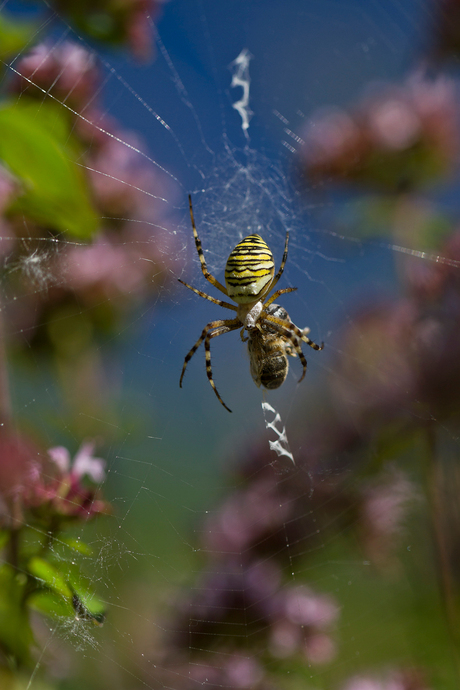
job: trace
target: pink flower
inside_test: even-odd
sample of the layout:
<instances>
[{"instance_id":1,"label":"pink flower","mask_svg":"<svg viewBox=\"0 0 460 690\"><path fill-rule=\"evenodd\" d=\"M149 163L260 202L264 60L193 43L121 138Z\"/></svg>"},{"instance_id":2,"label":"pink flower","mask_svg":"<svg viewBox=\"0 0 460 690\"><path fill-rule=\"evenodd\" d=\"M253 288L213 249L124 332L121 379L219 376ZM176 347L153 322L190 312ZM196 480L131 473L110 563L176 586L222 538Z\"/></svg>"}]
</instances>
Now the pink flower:
<instances>
[{"instance_id":1,"label":"pink flower","mask_svg":"<svg viewBox=\"0 0 460 690\"><path fill-rule=\"evenodd\" d=\"M284 658L299 652L303 653L310 663L319 664L328 663L335 656L336 646L330 634L332 628L339 616L339 608L330 595L319 594L306 586L282 588L273 598L274 604L274 620L270 632L270 647L274 656Z\"/></svg>"},{"instance_id":2,"label":"pink flower","mask_svg":"<svg viewBox=\"0 0 460 690\"><path fill-rule=\"evenodd\" d=\"M49 92L58 100L79 111L83 110L96 95L99 82L99 74L97 69L94 55L75 43L68 41L55 45L45 42L37 45L24 57L18 62L17 70L20 74L13 82L13 90L21 92L25 90L31 95L36 95L40 98L44 98L44 92Z\"/></svg>"},{"instance_id":3,"label":"pink flower","mask_svg":"<svg viewBox=\"0 0 460 690\"><path fill-rule=\"evenodd\" d=\"M415 487L403 472L394 467L390 468L384 475L368 485L363 494L363 501L361 507L361 523L365 546L373 560L378 564L385 563L389 553L397 542L397 538L402 532L409 505L416 497Z\"/></svg>"},{"instance_id":4,"label":"pink flower","mask_svg":"<svg viewBox=\"0 0 460 690\"><path fill-rule=\"evenodd\" d=\"M72 465L69 451L64 446L55 447L48 450L49 456L63 474L67 473L76 480L80 480L85 475L89 476L94 483L101 483L105 477L104 468L106 463L103 459L94 457L92 454L95 446L94 442L87 442L82 444L79 450L75 456Z\"/></svg>"},{"instance_id":5,"label":"pink flower","mask_svg":"<svg viewBox=\"0 0 460 690\"><path fill-rule=\"evenodd\" d=\"M314 117L307 130L301 137L305 140L302 156L305 173L318 183L328 183L332 181L347 181L392 191L423 185L428 181L451 171L456 163L459 141L457 122L457 98L454 82L446 78L433 80L425 79L421 73L415 73L400 86L378 85L364 101L348 113L340 110L321 111Z\"/></svg>"},{"instance_id":6,"label":"pink flower","mask_svg":"<svg viewBox=\"0 0 460 690\"><path fill-rule=\"evenodd\" d=\"M83 479L86 475L94 482L101 482L104 477L104 469L105 461L93 456L94 443L88 442L83 444L71 464L70 452L65 447L55 447L48 450L48 455L52 462L49 472L45 473L45 467L37 465L35 481L23 498L25 506L30 509L33 515L41 521L48 521L51 517L64 519L68 518L89 519L98 514L110 512L110 506L99 497L95 488L84 483Z\"/></svg>"},{"instance_id":7,"label":"pink flower","mask_svg":"<svg viewBox=\"0 0 460 690\"><path fill-rule=\"evenodd\" d=\"M320 595L305 586L297 586L289 589L285 595L284 610L287 619L297 625L314 627L320 629L327 629L338 617L338 608L334 601L327 595Z\"/></svg>"}]
</instances>

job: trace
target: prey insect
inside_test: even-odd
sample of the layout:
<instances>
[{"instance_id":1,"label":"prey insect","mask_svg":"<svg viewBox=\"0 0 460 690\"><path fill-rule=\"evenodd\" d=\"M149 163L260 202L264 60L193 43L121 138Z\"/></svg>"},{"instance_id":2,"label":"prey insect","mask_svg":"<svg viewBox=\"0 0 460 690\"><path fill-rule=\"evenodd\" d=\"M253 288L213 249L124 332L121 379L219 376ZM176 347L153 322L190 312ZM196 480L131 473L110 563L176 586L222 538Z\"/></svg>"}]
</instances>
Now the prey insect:
<instances>
[{"instance_id":1,"label":"prey insect","mask_svg":"<svg viewBox=\"0 0 460 690\"><path fill-rule=\"evenodd\" d=\"M225 270L225 287L208 271L202 247L195 224L191 197L189 194L189 207L193 233L203 275L210 283L227 297L233 300L234 304L215 298L179 279L181 283L198 295L222 307L236 312L235 318L212 321L206 325L196 343L186 355L180 379L181 388L187 364L204 340L207 377L220 403L231 412L220 396L212 377L210 343L213 338L241 328L240 336L243 342L248 342L251 375L256 385L274 390L283 384L288 372L288 356L298 356L303 366L303 372L299 382L303 380L307 367L307 362L301 348L301 341L316 350L322 350L325 344L318 345L307 337L308 328L300 329L292 322L286 310L273 302L281 295L295 291L292 287L278 290L269 296L283 274L288 254L289 231L286 235L284 251L279 271L275 274L275 266L272 253L263 239L257 234L250 235L237 244L228 258Z\"/></svg>"}]
</instances>

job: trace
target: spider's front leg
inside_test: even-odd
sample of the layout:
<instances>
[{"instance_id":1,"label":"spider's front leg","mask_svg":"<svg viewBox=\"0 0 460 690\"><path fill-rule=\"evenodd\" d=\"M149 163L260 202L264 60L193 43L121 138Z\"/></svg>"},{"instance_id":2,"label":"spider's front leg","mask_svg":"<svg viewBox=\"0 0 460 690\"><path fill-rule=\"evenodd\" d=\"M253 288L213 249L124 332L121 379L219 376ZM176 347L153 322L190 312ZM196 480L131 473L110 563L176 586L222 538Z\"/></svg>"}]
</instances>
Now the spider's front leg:
<instances>
[{"instance_id":1,"label":"spider's front leg","mask_svg":"<svg viewBox=\"0 0 460 690\"><path fill-rule=\"evenodd\" d=\"M189 203L189 208L192 227L194 237L197 251L199 258L202 272L205 278L215 287L227 296L228 296L227 289L208 271L202 247L201 241L199 238L195 223L193 211L191 195L188 195Z\"/></svg>"}]
</instances>

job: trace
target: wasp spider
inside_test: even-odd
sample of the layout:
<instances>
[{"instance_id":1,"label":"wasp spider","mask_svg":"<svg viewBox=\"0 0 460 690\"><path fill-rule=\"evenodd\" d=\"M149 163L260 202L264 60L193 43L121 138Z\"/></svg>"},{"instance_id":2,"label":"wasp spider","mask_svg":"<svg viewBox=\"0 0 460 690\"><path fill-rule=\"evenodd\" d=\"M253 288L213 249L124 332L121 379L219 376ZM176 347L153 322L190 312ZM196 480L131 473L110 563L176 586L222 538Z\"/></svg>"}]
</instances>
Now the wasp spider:
<instances>
[{"instance_id":1,"label":"wasp spider","mask_svg":"<svg viewBox=\"0 0 460 690\"><path fill-rule=\"evenodd\" d=\"M189 194L189 208L194 238L204 278L237 304L233 304L213 297L178 279L181 283L198 295L220 306L236 312L236 318L212 321L206 325L196 343L186 355L180 379L181 388L187 364L204 340L207 377L220 403L230 412L217 390L212 377L210 339L240 328L240 335L243 342L248 342L251 375L256 384L271 389L278 388L285 380L288 370L287 355L294 356L298 355L303 366L302 381L306 373L307 363L302 351L300 340L316 350L323 350L324 342L319 346L307 337L308 327L302 330L292 323L286 310L281 306L274 304L274 300L282 294L292 292L298 288L287 288L278 290L268 298L269 294L278 282L284 270L288 253L289 231L286 236L283 258L278 272L274 275L273 255L264 240L256 233L245 238L234 248L228 259L225 270L225 288L208 270L194 219L191 196ZM245 330L248 335L244 337Z\"/></svg>"}]
</instances>

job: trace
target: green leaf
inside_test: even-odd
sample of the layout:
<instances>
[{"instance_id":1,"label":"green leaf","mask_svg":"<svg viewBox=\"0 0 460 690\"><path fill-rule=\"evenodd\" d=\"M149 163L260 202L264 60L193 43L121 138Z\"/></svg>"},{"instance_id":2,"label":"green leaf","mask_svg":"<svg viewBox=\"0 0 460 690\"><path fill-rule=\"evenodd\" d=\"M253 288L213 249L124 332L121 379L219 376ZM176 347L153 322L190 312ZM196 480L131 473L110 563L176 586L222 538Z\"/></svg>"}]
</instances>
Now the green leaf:
<instances>
[{"instance_id":1,"label":"green leaf","mask_svg":"<svg viewBox=\"0 0 460 690\"><path fill-rule=\"evenodd\" d=\"M6 16L3 7L0 16L0 59L5 60L11 55L16 55L20 53L37 33L37 24L27 21L16 21L10 17Z\"/></svg>"},{"instance_id":2,"label":"green leaf","mask_svg":"<svg viewBox=\"0 0 460 690\"><path fill-rule=\"evenodd\" d=\"M71 135L68 113L55 103L40 103L23 97L20 101L0 107L0 159L22 183L23 192L9 208L9 212L24 214L36 222L81 239L89 239L98 228L98 218L91 202L83 169L74 162L77 157L77 146Z\"/></svg>"},{"instance_id":3,"label":"green leaf","mask_svg":"<svg viewBox=\"0 0 460 690\"><path fill-rule=\"evenodd\" d=\"M30 648L34 642L33 635L29 623L27 608L23 606L25 591L27 583L27 578L24 574L18 573L9 565L5 564L0 568L0 647L15 658L16 663L30 663Z\"/></svg>"},{"instance_id":4,"label":"green leaf","mask_svg":"<svg viewBox=\"0 0 460 690\"><path fill-rule=\"evenodd\" d=\"M30 573L47 587L65 599L71 600L73 594L71 589L68 585L65 578L57 568L47 560L37 557L33 557L28 564L28 569Z\"/></svg>"},{"instance_id":5,"label":"green leaf","mask_svg":"<svg viewBox=\"0 0 460 690\"><path fill-rule=\"evenodd\" d=\"M38 612L51 618L73 618L75 614L71 600L65 600L54 592L47 590L40 590L30 595L28 599L28 603L30 607Z\"/></svg>"},{"instance_id":6,"label":"green leaf","mask_svg":"<svg viewBox=\"0 0 460 690\"><path fill-rule=\"evenodd\" d=\"M39 580L52 596L48 597L38 596L38 592L29 598L33 606L47 615L58 616L67 616L72 615L81 620L91 621L97 624L102 624L105 616L105 605L95 595L76 565L63 561L59 568L45 559L34 557L29 561L28 568L31 574ZM58 604L61 597L62 604Z\"/></svg>"},{"instance_id":7,"label":"green leaf","mask_svg":"<svg viewBox=\"0 0 460 690\"><path fill-rule=\"evenodd\" d=\"M60 543L81 554L87 556L92 556L93 552L92 548L87 544L78 539L65 535L60 535L59 539Z\"/></svg>"}]
</instances>

